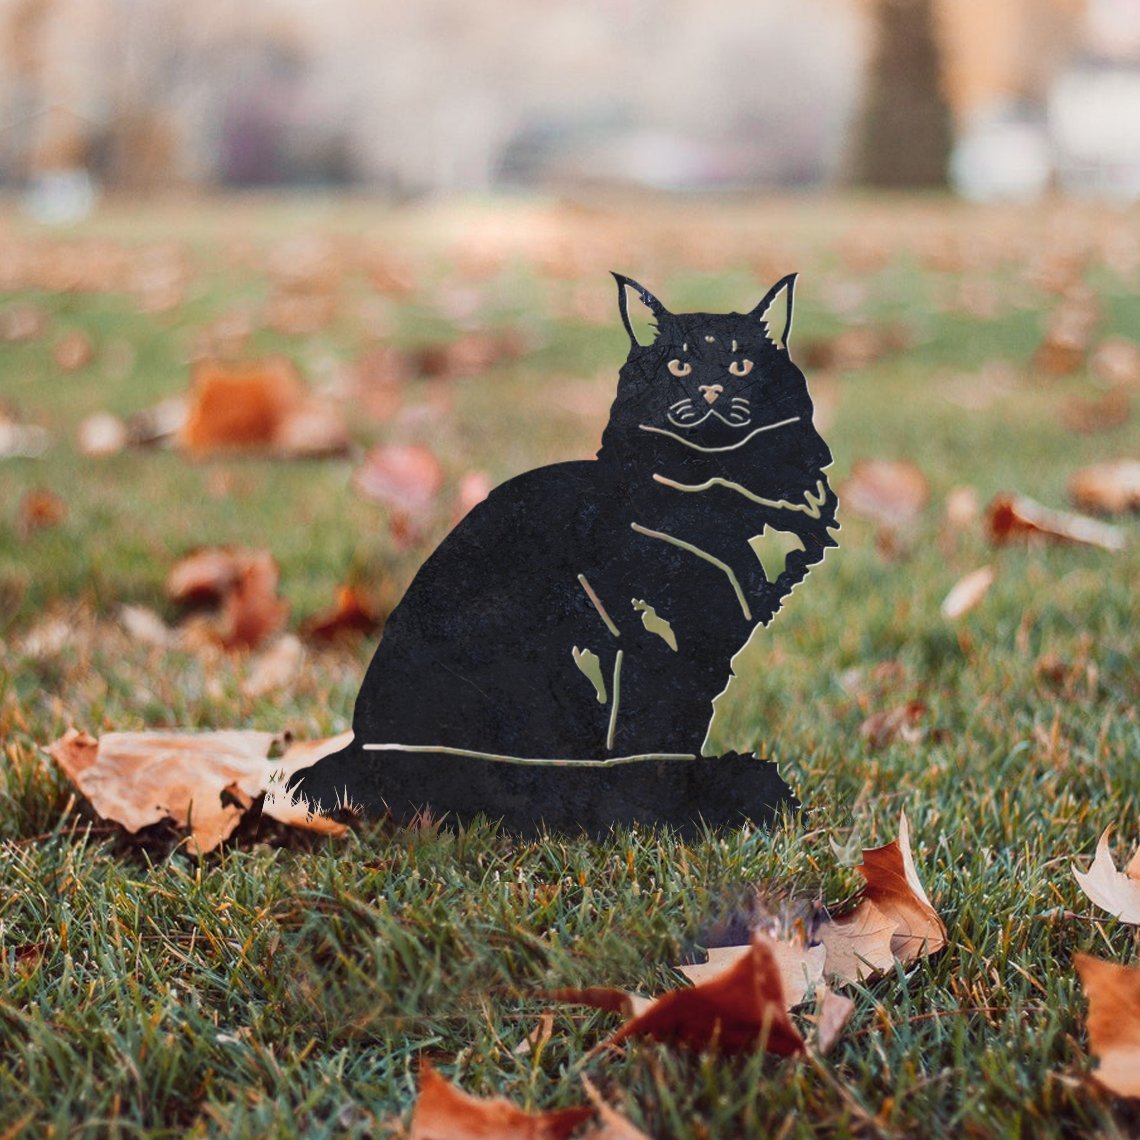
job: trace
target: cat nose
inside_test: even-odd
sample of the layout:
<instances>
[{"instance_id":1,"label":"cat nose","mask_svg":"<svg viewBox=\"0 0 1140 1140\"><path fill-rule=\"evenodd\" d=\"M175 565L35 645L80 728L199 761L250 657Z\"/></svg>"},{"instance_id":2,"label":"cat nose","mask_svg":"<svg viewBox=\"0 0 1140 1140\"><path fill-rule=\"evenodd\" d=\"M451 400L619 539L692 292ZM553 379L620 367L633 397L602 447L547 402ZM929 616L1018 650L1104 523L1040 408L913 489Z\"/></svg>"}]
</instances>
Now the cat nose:
<instances>
[{"instance_id":1,"label":"cat nose","mask_svg":"<svg viewBox=\"0 0 1140 1140\"><path fill-rule=\"evenodd\" d=\"M700 385L698 389L708 404L712 405L724 391L723 385L718 384L712 385Z\"/></svg>"}]
</instances>

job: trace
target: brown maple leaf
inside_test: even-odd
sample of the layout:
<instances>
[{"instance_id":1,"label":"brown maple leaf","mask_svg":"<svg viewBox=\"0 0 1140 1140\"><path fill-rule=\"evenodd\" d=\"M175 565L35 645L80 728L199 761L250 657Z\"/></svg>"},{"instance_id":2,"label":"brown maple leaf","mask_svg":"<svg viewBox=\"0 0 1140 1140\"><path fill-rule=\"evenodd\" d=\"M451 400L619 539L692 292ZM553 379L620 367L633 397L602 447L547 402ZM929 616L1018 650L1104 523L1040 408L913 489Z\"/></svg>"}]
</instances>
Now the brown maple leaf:
<instances>
[{"instance_id":1,"label":"brown maple leaf","mask_svg":"<svg viewBox=\"0 0 1140 1140\"><path fill-rule=\"evenodd\" d=\"M602 988L557 991L551 996L625 1014L630 1018L605 1043L611 1046L633 1036L646 1036L666 1043L699 1050L710 1049L723 1053L739 1053L759 1048L782 1055L792 1055L804 1052L803 1039L788 1016L780 969L771 941L765 934L755 934L749 951L721 972L689 988L669 991L635 1011L632 996L622 991Z\"/></svg>"},{"instance_id":2,"label":"brown maple leaf","mask_svg":"<svg viewBox=\"0 0 1140 1140\"><path fill-rule=\"evenodd\" d=\"M207 853L231 835L249 808L272 787L283 787L289 775L348 742L348 735L289 750L279 760L270 762L269 753L282 739L273 733L242 730L206 732L144 732L108 733L97 739L73 729L46 749L102 818L122 825L130 834L167 819L189 832L191 852ZM310 816L304 805L266 796L263 813L281 822L334 835L344 834L344 826L321 816Z\"/></svg>"},{"instance_id":3,"label":"brown maple leaf","mask_svg":"<svg viewBox=\"0 0 1140 1140\"><path fill-rule=\"evenodd\" d=\"M878 848L863 850L863 863L856 868L866 881L860 898L873 904L888 920L897 923L891 938L891 949L895 957L904 963L940 951L946 944L946 928L930 902L918 878L910 846L909 826L904 812L900 818L899 839Z\"/></svg>"}]
</instances>

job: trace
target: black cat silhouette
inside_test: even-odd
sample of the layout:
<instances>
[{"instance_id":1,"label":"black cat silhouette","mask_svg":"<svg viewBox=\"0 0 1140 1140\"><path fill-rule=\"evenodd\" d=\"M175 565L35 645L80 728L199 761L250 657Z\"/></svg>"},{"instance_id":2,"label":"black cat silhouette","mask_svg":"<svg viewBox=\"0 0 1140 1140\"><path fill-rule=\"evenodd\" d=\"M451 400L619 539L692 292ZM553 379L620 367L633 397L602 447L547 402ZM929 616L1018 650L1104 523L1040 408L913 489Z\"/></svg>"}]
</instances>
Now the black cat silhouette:
<instances>
[{"instance_id":1,"label":"black cat silhouette","mask_svg":"<svg viewBox=\"0 0 1140 1140\"><path fill-rule=\"evenodd\" d=\"M783 278L749 314L673 314L641 285L615 273L630 350L596 459L543 466L507 481L464 518L425 562L388 622L355 704L352 744L295 775L288 785L321 811L347 802L406 821L421 809L465 820L481 812L525 833L539 826L600 831L612 823L661 822L678 826L766 819L783 803L797 803L771 764L747 755L703 756L714 700L731 678L731 659L832 545L837 501L823 474L832 454L814 427L807 384L788 352L795 274ZM652 311L657 332L651 343L639 344L626 306L629 289Z\"/></svg>"}]
</instances>

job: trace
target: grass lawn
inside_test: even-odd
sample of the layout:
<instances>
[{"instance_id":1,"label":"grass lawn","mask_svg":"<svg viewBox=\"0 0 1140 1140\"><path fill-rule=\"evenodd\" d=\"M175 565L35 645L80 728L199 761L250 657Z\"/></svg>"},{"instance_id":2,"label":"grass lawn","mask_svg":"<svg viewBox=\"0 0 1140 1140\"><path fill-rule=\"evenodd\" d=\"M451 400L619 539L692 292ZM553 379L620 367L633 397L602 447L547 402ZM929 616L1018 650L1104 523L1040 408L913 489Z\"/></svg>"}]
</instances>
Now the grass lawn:
<instances>
[{"instance_id":1,"label":"grass lawn","mask_svg":"<svg viewBox=\"0 0 1140 1140\"><path fill-rule=\"evenodd\" d=\"M1100 399L1105 387L1085 365L1058 379L1032 363L1048 315L1090 293L1099 314L1091 345L1140 329L1138 214L1082 205L983 210L937 199L555 203L529 200L394 206L352 200L255 199L109 207L74 231L38 231L7 207L0 215L0 317L30 303L45 323L29 340L0 342L0 408L52 433L43 457L0 461L0 1135L385 1135L407 1126L421 1056L469 1091L543 1109L583 1103L582 1072L648 1134L672 1137L851 1135L1136 1135L1140 1111L1089 1083L1084 999L1070 958L1079 950L1122 963L1137 962L1137 931L1095 911L1069 871L1113 824L1118 862L1140 843L1140 724L1137 719L1138 525L1125 517L1125 553L1070 546L989 548L981 521L951 527L943 509L951 489L1016 490L1063 508L1068 477L1084 464L1137 453L1136 419L1079 434L1065 424L1075 402ZM840 497L841 544L741 654L713 725L716 745L774 755L809 811L768 831L713 834L688 844L649 831L617 832L603 843L559 836L525 844L485 824L457 832L403 831L371 822L340 842L251 830L200 861L157 842L129 843L85 809L41 749L71 726L99 732L155 727L290 729L304 739L344 730L372 646L310 651L296 686L264 697L242 695L247 658L139 645L118 622L122 603L150 606L175 622L162 582L177 556L200 544L235 543L272 551L295 628L351 579L394 599L448 525L460 476L481 469L497 482L541 463L593 453L625 350L608 270L634 275L676 310L749 308L780 275L800 269L793 354L805 360ZM560 1010L545 1046L520 1053L556 985L616 985L652 994L682 983L672 967L759 896L776 913L853 893L859 850L895 839L902 808L910 819L918 871L950 934L943 954L854 988L857 1010L834 1052L821 1063L686 1055L640 1043L613 1057L585 1056L614 1023L607 1014ZM347 404L356 443L423 441L442 459L448 482L435 521L411 548L392 541L386 511L351 490L356 457L295 463L258 458L192 462L173 450L137 449L92 459L76 448L78 425L94 411L129 416L187 388L191 354L223 321L247 331L244 355L287 352L321 391L343 392L346 369L381 342L411 350L508 328L519 348L468 377L409 379L383 416ZM892 538L843 507L843 483L859 458L913 459L929 479L931 499L915 525ZM911 700L924 702L921 738L873 748L858 730L868 716ZM977 610L951 624L938 607L959 577L990 563L998 578ZM25 532L18 504L35 487L60 495L68 511L57 525ZM316 293L324 310L303 332L272 315L281 297ZM91 340L92 362L65 372L52 355L60 337L79 330ZM882 333L886 348L825 368L852 329Z\"/></svg>"}]
</instances>

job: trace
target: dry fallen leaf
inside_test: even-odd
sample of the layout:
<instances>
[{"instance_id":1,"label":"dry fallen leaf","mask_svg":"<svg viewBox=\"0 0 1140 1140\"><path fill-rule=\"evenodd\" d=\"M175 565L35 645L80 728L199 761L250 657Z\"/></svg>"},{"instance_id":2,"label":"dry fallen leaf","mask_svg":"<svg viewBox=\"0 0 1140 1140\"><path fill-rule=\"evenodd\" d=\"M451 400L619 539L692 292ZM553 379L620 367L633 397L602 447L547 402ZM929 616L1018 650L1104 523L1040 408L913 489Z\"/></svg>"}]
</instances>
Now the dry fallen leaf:
<instances>
[{"instance_id":1,"label":"dry fallen leaf","mask_svg":"<svg viewBox=\"0 0 1140 1140\"><path fill-rule=\"evenodd\" d=\"M1096 513L1111 514L1140 511L1140 459L1120 459L1115 461L1098 464L1077 471L1069 480L1068 493L1072 502L1079 508Z\"/></svg>"},{"instance_id":2,"label":"dry fallen leaf","mask_svg":"<svg viewBox=\"0 0 1140 1140\"><path fill-rule=\"evenodd\" d=\"M476 1098L464 1092L438 1074L425 1058L420 1061L420 1092L412 1116L409 1140L558 1140L569 1137L586 1120L594 1114L594 1110L586 1107L539 1113L527 1112L503 1098Z\"/></svg>"},{"instance_id":3,"label":"dry fallen leaf","mask_svg":"<svg viewBox=\"0 0 1140 1140\"><path fill-rule=\"evenodd\" d=\"M1091 901L1120 921L1140 926L1140 848L1136 851L1124 871L1117 870L1110 851L1108 840L1111 828L1107 828L1102 834L1098 842L1095 857L1087 872L1081 872L1074 864L1073 872L1078 884Z\"/></svg>"},{"instance_id":4,"label":"dry fallen leaf","mask_svg":"<svg viewBox=\"0 0 1140 1140\"><path fill-rule=\"evenodd\" d=\"M443 485L444 475L440 462L432 452L423 446L394 444L372 448L353 477L354 485L362 495L413 518L420 518L430 511Z\"/></svg>"},{"instance_id":5,"label":"dry fallen leaf","mask_svg":"<svg viewBox=\"0 0 1140 1140\"><path fill-rule=\"evenodd\" d=\"M1016 540L1072 543L1092 546L1115 552L1123 551L1125 544L1124 533L1117 528L1087 517L1049 509L1024 496L1011 493L1001 493L989 503L986 514L987 527L990 541L997 546Z\"/></svg>"},{"instance_id":6,"label":"dry fallen leaf","mask_svg":"<svg viewBox=\"0 0 1140 1140\"><path fill-rule=\"evenodd\" d=\"M922 701L912 700L903 705L877 712L866 718L860 727L859 734L862 739L866 740L870 748L876 750L900 740L909 744L916 744L922 740L924 733L922 722L928 710Z\"/></svg>"},{"instance_id":7,"label":"dry fallen leaf","mask_svg":"<svg viewBox=\"0 0 1140 1140\"><path fill-rule=\"evenodd\" d=\"M63 499L52 491L42 488L32 488L27 491L20 501L17 513L17 532L24 541L35 531L56 526L66 518L67 507Z\"/></svg>"},{"instance_id":8,"label":"dry fallen leaf","mask_svg":"<svg viewBox=\"0 0 1140 1140\"><path fill-rule=\"evenodd\" d=\"M337 588L334 607L313 617L305 624L303 632L308 639L317 642L328 642L346 638L373 634L380 626L380 613L377 606L356 587L349 585L343 585Z\"/></svg>"},{"instance_id":9,"label":"dry fallen leaf","mask_svg":"<svg viewBox=\"0 0 1140 1140\"><path fill-rule=\"evenodd\" d=\"M759 933L754 936L750 951L724 970L690 988L672 990L651 1001L638 1012L632 1013L631 994L603 988L557 991L551 996L625 1014L630 1018L605 1043L612 1046L632 1036L646 1036L670 1044L701 1050L708 1048L724 1053L738 1053L762 1047L781 1056L803 1053L803 1041L787 1013L780 968L769 937Z\"/></svg>"},{"instance_id":10,"label":"dry fallen leaf","mask_svg":"<svg viewBox=\"0 0 1140 1140\"><path fill-rule=\"evenodd\" d=\"M273 733L242 730L207 732L146 732L108 733L98 739L73 729L46 749L102 818L116 822L132 833L167 819L190 832L190 850L201 854L212 850L232 834L246 811L275 783L280 783L313 760L313 748L270 762L268 753L281 739ZM264 810L271 818L330 834L343 834L344 827L320 816L309 820L303 807L272 804ZM331 751L336 741L317 742Z\"/></svg>"},{"instance_id":11,"label":"dry fallen leaf","mask_svg":"<svg viewBox=\"0 0 1140 1140\"><path fill-rule=\"evenodd\" d=\"M992 585L996 577L994 567L986 565L962 577L950 590L941 605L941 613L947 620L955 620L969 612L978 606Z\"/></svg>"},{"instance_id":12,"label":"dry fallen leaf","mask_svg":"<svg viewBox=\"0 0 1140 1140\"><path fill-rule=\"evenodd\" d=\"M902 528L916 521L929 498L929 486L925 476L914 463L904 460L869 459L856 461L850 476L841 489L840 493L844 508L890 528Z\"/></svg>"},{"instance_id":13,"label":"dry fallen leaf","mask_svg":"<svg viewBox=\"0 0 1140 1140\"><path fill-rule=\"evenodd\" d=\"M854 1012L855 1002L844 995L837 994L823 986L817 994L817 1033L816 1046L818 1054L825 1056L830 1053Z\"/></svg>"},{"instance_id":14,"label":"dry fallen leaf","mask_svg":"<svg viewBox=\"0 0 1140 1140\"><path fill-rule=\"evenodd\" d=\"M898 839L881 847L864 851L862 864L856 868L867 882L860 897L874 904L888 920L897 923L891 941L893 955L904 963L940 951L946 944L946 928L931 904L918 878L911 851L908 821L904 812L900 818L900 833Z\"/></svg>"},{"instance_id":15,"label":"dry fallen leaf","mask_svg":"<svg viewBox=\"0 0 1140 1140\"><path fill-rule=\"evenodd\" d=\"M1140 966L1123 966L1083 954L1075 954L1074 961L1089 1003L1087 1022L1090 1052L1101 1062L1092 1074L1095 1080L1111 1092L1123 1097L1140 1098Z\"/></svg>"},{"instance_id":16,"label":"dry fallen leaf","mask_svg":"<svg viewBox=\"0 0 1140 1140\"><path fill-rule=\"evenodd\" d=\"M340 454L347 450L350 438L339 411L308 396L294 365L286 359L275 359L226 365L215 361L201 361L194 368L188 413L178 435L181 446L192 455L202 456L221 451L248 449L266 451L279 457L292 458Z\"/></svg>"},{"instance_id":17,"label":"dry fallen leaf","mask_svg":"<svg viewBox=\"0 0 1140 1140\"><path fill-rule=\"evenodd\" d=\"M278 571L276 563L268 551L248 550L226 547L208 547L192 552L177 563L167 578L166 591L171 600L190 605L220 603L220 608L207 629L210 639L228 649L254 648L283 626L289 605L277 597Z\"/></svg>"},{"instance_id":18,"label":"dry fallen leaf","mask_svg":"<svg viewBox=\"0 0 1140 1140\"><path fill-rule=\"evenodd\" d=\"M845 981L860 982L874 975L891 969L896 959L891 947L900 923L897 918L890 918L869 899L864 898L850 913L822 923L815 935L826 951L825 974Z\"/></svg>"},{"instance_id":19,"label":"dry fallen leaf","mask_svg":"<svg viewBox=\"0 0 1140 1140\"><path fill-rule=\"evenodd\" d=\"M768 945L779 968L785 1001L788 1009L801 1004L809 991L822 981L826 952L822 945L807 947L801 942L793 942L780 939L770 939ZM695 984L699 984L719 974L752 952L750 945L709 948L707 962L681 966L677 969Z\"/></svg>"}]
</instances>

